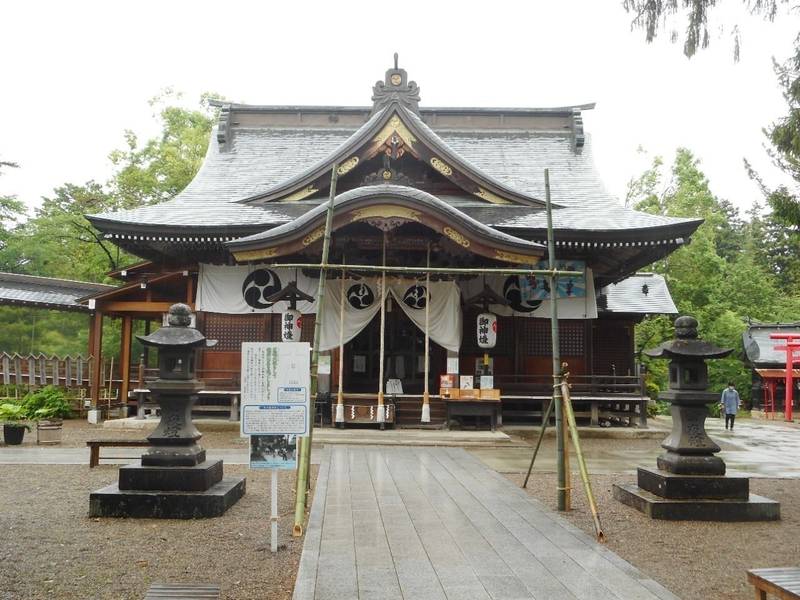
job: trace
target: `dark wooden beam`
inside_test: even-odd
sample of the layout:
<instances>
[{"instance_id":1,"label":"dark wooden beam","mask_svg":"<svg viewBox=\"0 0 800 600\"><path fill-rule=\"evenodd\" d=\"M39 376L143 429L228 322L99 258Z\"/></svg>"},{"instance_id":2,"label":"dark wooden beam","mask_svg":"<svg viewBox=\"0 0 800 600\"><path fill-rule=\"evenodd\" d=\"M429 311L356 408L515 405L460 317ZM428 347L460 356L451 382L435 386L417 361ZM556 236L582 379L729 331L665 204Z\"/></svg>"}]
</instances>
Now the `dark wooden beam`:
<instances>
[{"instance_id":1,"label":"dark wooden beam","mask_svg":"<svg viewBox=\"0 0 800 600\"><path fill-rule=\"evenodd\" d=\"M98 301L97 306L105 312L123 313L166 313L174 302L164 301L154 301L150 302L144 301L108 301L106 302ZM194 302L188 305L194 310Z\"/></svg>"}]
</instances>

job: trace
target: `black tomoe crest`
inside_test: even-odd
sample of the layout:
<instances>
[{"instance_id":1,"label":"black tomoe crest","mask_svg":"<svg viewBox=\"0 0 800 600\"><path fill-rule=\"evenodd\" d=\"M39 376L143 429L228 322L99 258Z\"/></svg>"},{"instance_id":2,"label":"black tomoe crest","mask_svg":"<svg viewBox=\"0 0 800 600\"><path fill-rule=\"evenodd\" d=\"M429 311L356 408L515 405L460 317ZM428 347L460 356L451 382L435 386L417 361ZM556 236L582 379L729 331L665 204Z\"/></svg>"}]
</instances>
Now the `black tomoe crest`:
<instances>
[{"instance_id":1,"label":"black tomoe crest","mask_svg":"<svg viewBox=\"0 0 800 600\"><path fill-rule=\"evenodd\" d=\"M242 286L242 292L244 300L248 306L257 309L264 309L269 308L274 304L265 300L282 289L281 282L278 276L274 271L267 269L259 269L250 273L245 279Z\"/></svg>"},{"instance_id":2,"label":"black tomoe crest","mask_svg":"<svg viewBox=\"0 0 800 600\"><path fill-rule=\"evenodd\" d=\"M360 310L368 308L374 303L375 299L374 293L369 286L362 282L353 285L347 290L346 297L351 306Z\"/></svg>"},{"instance_id":3,"label":"black tomoe crest","mask_svg":"<svg viewBox=\"0 0 800 600\"><path fill-rule=\"evenodd\" d=\"M425 286L419 285L415 285L408 288L404 294L403 299L404 304L414 309L421 309L425 308L428 298L428 294Z\"/></svg>"},{"instance_id":4,"label":"black tomoe crest","mask_svg":"<svg viewBox=\"0 0 800 600\"><path fill-rule=\"evenodd\" d=\"M541 304L541 300L523 300L521 288L520 290L518 275L511 275L506 280L503 287L503 296L508 302L510 307L517 312L527 313L535 311Z\"/></svg>"}]
</instances>

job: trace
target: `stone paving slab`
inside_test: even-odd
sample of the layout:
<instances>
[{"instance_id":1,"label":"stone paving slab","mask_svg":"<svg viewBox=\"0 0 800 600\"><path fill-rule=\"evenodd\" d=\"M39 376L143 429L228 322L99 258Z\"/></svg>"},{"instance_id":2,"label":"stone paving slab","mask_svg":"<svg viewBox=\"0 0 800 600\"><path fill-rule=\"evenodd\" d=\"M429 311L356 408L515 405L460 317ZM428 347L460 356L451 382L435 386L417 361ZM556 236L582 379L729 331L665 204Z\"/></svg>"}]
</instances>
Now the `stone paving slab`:
<instances>
[{"instance_id":1,"label":"stone paving slab","mask_svg":"<svg viewBox=\"0 0 800 600\"><path fill-rule=\"evenodd\" d=\"M676 596L567 522L461 448L344 446L327 446L321 464L294 594L294 600L402 599L473 600L585 600L676 600Z\"/></svg>"}]
</instances>

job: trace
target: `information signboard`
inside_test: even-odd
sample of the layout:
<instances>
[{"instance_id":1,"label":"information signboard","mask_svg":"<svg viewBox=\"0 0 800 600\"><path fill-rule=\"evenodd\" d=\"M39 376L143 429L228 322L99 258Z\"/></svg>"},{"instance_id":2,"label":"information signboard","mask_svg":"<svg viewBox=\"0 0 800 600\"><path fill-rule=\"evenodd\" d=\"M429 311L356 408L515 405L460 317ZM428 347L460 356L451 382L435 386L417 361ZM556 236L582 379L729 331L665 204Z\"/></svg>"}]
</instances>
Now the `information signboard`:
<instances>
[{"instance_id":1,"label":"information signboard","mask_svg":"<svg viewBox=\"0 0 800 600\"><path fill-rule=\"evenodd\" d=\"M310 427L310 344L303 342L250 342L242 344L242 361L241 434L246 435L306 435Z\"/></svg>"},{"instance_id":2,"label":"information signboard","mask_svg":"<svg viewBox=\"0 0 800 600\"><path fill-rule=\"evenodd\" d=\"M250 467L254 469L271 469L271 490L270 494L271 512L271 552L277 552L278 501L278 469L295 469L297 465L296 453L298 436L307 435L310 429L310 344L301 342L248 342L242 344L241 395L241 410L240 429L242 434L250 437Z\"/></svg>"}]
</instances>

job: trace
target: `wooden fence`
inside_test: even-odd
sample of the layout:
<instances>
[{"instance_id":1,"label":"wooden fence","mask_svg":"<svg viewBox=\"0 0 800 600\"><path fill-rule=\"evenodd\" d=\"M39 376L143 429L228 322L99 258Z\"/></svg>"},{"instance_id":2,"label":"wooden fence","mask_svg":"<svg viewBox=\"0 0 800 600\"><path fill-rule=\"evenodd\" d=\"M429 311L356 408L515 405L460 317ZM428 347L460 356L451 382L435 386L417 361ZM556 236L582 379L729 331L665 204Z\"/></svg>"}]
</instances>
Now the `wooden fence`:
<instances>
[{"instance_id":1,"label":"wooden fence","mask_svg":"<svg viewBox=\"0 0 800 600\"><path fill-rule=\"evenodd\" d=\"M12 385L34 387L50 385L67 388L88 387L91 375L91 358L78 355L62 357L39 354L21 355L2 352L0 356L0 382L4 385Z\"/></svg>"}]
</instances>

